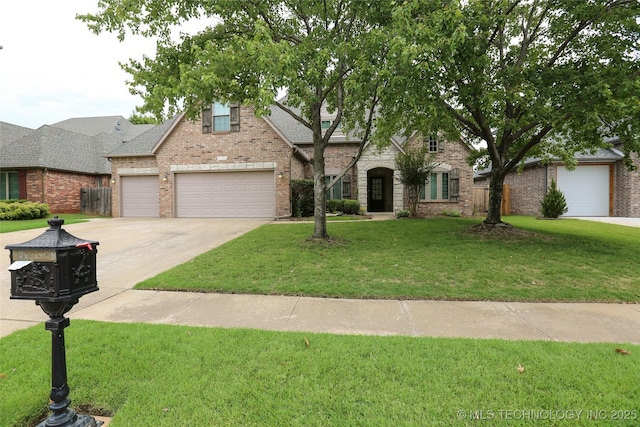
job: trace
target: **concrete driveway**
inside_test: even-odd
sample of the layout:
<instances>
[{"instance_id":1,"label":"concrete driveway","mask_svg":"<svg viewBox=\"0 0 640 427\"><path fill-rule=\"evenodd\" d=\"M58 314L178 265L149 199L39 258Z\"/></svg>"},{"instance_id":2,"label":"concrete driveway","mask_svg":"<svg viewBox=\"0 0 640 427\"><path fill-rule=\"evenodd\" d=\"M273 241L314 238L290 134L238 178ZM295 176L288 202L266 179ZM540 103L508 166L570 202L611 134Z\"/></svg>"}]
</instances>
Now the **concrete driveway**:
<instances>
[{"instance_id":1,"label":"concrete driveway","mask_svg":"<svg viewBox=\"0 0 640 427\"><path fill-rule=\"evenodd\" d=\"M72 311L77 311L103 301L132 288L135 284L170 268L183 263L198 255L218 246L270 221L270 219L148 219L118 218L114 219L97 219L78 224L63 225L63 229L76 237L99 242L97 260L99 291L83 296ZM25 300L10 300L9 250L4 249L6 245L20 243L30 240L43 233L45 229L38 229L0 234L2 253L0 257L0 337L5 336L16 330L28 327L47 320L46 314L33 302Z\"/></svg>"}]
</instances>

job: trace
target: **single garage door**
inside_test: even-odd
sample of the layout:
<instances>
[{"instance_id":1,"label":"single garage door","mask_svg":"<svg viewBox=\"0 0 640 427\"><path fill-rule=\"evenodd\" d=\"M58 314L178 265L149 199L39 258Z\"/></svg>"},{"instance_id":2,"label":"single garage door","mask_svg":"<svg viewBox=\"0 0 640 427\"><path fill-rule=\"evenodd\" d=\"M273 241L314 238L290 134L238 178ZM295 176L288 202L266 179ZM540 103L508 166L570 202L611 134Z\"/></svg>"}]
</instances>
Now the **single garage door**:
<instances>
[{"instance_id":1,"label":"single garage door","mask_svg":"<svg viewBox=\"0 0 640 427\"><path fill-rule=\"evenodd\" d=\"M597 166L578 166L572 172L563 166L558 166L558 175L557 184L559 189L564 193L568 208L567 216L609 216L609 202L610 182L609 165L599 165Z\"/></svg>"},{"instance_id":2,"label":"single garage door","mask_svg":"<svg viewBox=\"0 0 640 427\"><path fill-rule=\"evenodd\" d=\"M123 217L159 217L159 176L123 176L121 179L121 207Z\"/></svg>"},{"instance_id":3,"label":"single garage door","mask_svg":"<svg viewBox=\"0 0 640 427\"><path fill-rule=\"evenodd\" d=\"M275 188L273 171L235 171L233 172L185 173L175 175L176 207L176 217L207 217L218 218L241 217L275 217Z\"/></svg>"}]
</instances>

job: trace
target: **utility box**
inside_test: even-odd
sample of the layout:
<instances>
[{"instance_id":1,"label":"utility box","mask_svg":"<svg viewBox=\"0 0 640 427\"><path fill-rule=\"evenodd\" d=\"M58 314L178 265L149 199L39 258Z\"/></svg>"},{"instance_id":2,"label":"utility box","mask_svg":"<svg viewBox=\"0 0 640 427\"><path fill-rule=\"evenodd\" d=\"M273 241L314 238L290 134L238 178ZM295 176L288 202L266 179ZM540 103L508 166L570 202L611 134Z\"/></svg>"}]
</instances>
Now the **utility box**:
<instances>
[{"instance_id":1,"label":"utility box","mask_svg":"<svg viewBox=\"0 0 640 427\"><path fill-rule=\"evenodd\" d=\"M65 221L57 216L48 221L50 227L41 235L29 241L19 244L7 245L6 249L10 250L11 299L21 299L34 300L42 302L65 302L77 300L83 295L99 290L97 283L96 270L97 241L89 241L73 236L61 228Z\"/></svg>"}]
</instances>

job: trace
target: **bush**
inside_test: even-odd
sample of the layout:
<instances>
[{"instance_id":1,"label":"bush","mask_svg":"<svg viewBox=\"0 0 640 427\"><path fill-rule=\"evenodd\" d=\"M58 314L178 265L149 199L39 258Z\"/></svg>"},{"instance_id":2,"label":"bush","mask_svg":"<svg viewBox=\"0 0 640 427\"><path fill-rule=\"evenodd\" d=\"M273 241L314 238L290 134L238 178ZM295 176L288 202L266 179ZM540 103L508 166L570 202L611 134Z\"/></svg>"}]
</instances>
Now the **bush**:
<instances>
[{"instance_id":1,"label":"bush","mask_svg":"<svg viewBox=\"0 0 640 427\"><path fill-rule=\"evenodd\" d=\"M461 217L462 215L461 211L456 209L446 209L442 211L442 215L444 216L455 217Z\"/></svg>"},{"instance_id":2,"label":"bush","mask_svg":"<svg viewBox=\"0 0 640 427\"><path fill-rule=\"evenodd\" d=\"M50 213L48 205L42 203L32 202L25 200L4 200L0 202L0 220L28 220L46 218Z\"/></svg>"},{"instance_id":3,"label":"bush","mask_svg":"<svg viewBox=\"0 0 640 427\"><path fill-rule=\"evenodd\" d=\"M308 217L314 215L314 197L313 180L291 180L291 189L292 211L294 216L299 217Z\"/></svg>"},{"instance_id":4,"label":"bush","mask_svg":"<svg viewBox=\"0 0 640 427\"><path fill-rule=\"evenodd\" d=\"M326 207L327 212L333 213L342 212L344 211L344 200L340 199L331 199L326 201L327 204Z\"/></svg>"},{"instance_id":5,"label":"bush","mask_svg":"<svg viewBox=\"0 0 640 427\"><path fill-rule=\"evenodd\" d=\"M360 210L360 204L357 200L345 199L343 202L343 212L346 214L356 215L359 214Z\"/></svg>"},{"instance_id":6,"label":"bush","mask_svg":"<svg viewBox=\"0 0 640 427\"><path fill-rule=\"evenodd\" d=\"M411 213L410 210L399 210L395 212L395 216L398 218L407 218L411 217Z\"/></svg>"},{"instance_id":7,"label":"bush","mask_svg":"<svg viewBox=\"0 0 640 427\"><path fill-rule=\"evenodd\" d=\"M541 202L541 207L542 215L546 218L557 218L568 211L568 209L564 195L561 191L557 189L555 181L552 178L551 184L546 195Z\"/></svg>"}]
</instances>

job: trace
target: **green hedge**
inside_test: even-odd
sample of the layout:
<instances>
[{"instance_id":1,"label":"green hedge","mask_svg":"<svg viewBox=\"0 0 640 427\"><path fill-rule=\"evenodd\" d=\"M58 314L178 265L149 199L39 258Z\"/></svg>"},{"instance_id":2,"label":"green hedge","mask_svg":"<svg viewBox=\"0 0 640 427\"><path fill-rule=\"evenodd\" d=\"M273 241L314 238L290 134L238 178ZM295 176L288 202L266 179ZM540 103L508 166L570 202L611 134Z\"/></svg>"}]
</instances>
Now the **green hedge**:
<instances>
[{"instance_id":1,"label":"green hedge","mask_svg":"<svg viewBox=\"0 0 640 427\"><path fill-rule=\"evenodd\" d=\"M360 208L360 204L357 200L345 199L343 205L344 205L343 210L344 213L350 215L359 214Z\"/></svg>"},{"instance_id":2,"label":"green hedge","mask_svg":"<svg viewBox=\"0 0 640 427\"><path fill-rule=\"evenodd\" d=\"M50 213L49 206L46 204L21 200L9 199L11 200L0 200L0 220L28 220L46 218Z\"/></svg>"}]
</instances>

